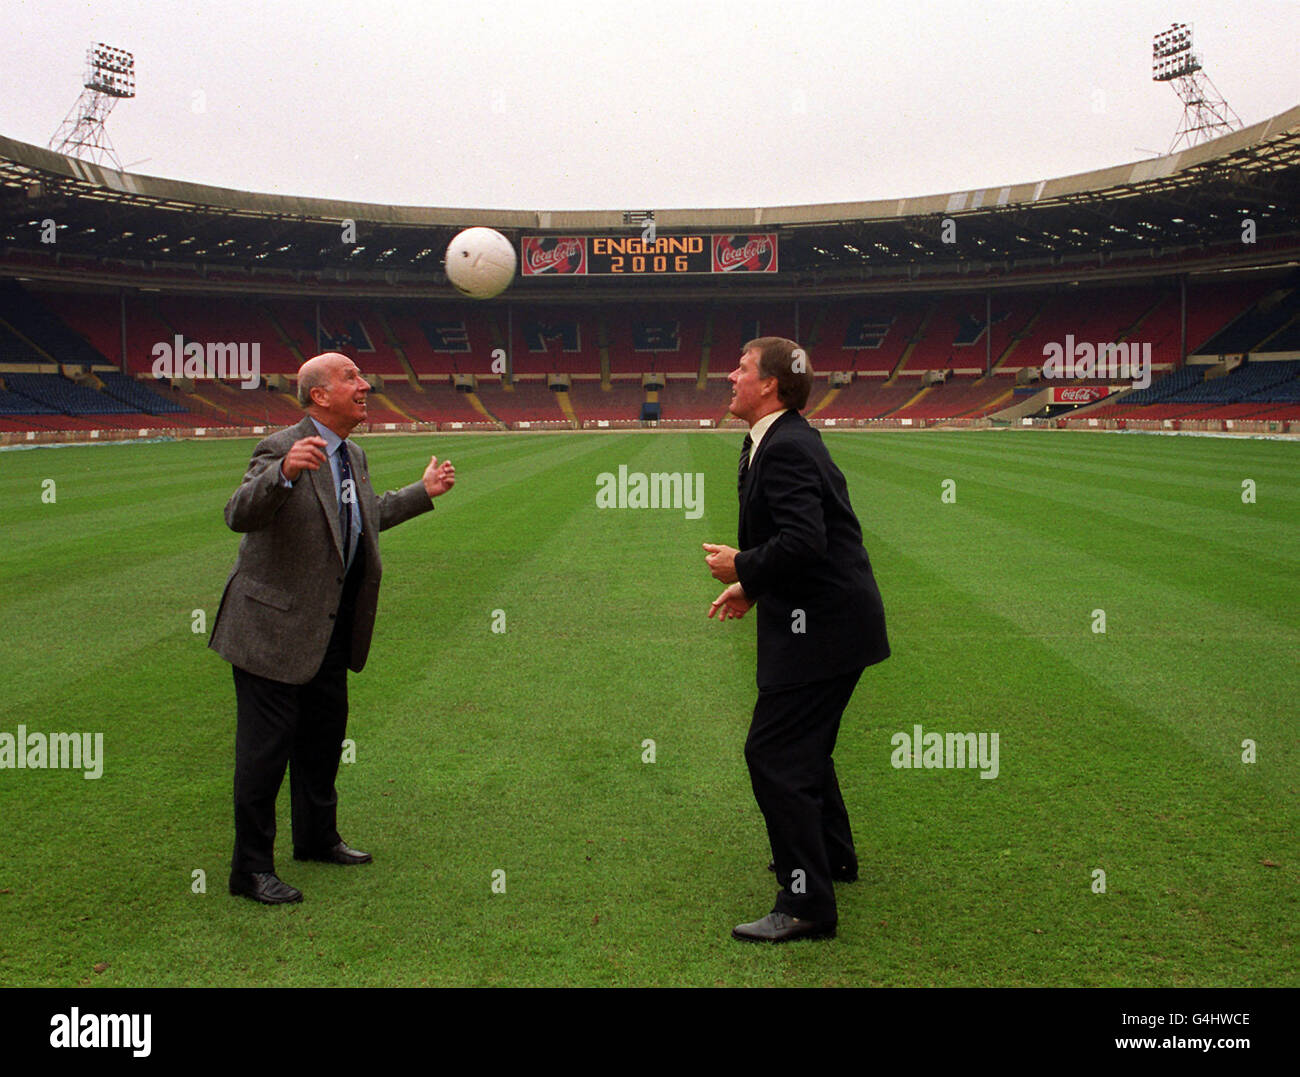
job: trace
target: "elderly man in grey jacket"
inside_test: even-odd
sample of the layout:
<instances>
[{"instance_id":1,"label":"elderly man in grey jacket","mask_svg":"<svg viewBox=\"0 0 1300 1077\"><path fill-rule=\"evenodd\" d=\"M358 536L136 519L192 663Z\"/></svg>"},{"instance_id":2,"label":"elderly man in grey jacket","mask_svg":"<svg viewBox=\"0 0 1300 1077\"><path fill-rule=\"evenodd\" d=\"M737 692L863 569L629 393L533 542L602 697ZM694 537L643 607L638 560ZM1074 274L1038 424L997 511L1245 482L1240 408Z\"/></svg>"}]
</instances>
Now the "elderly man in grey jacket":
<instances>
[{"instance_id":1,"label":"elderly man in grey jacket","mask_svg":"<svg viewBox=\"0 0 1300 1077\"><path fill-rule=\"evenodd\" d=\"M294 857L346 865L369 862L372 857L343 843L337 829L335 783L347 721L347 671L363 669L371 642L382 570L377 533L433 509L433 500L455 485L455 467L432 458L420 481L377 497L370 484L366 454L346 438L366 417L368 385L355 363L340 353L325 353L309 360L299 369L298 396L308 416L258 443L243 481L224 508L227 525L244 535L214 623L210 646L232 664L237 698L236 760L234 785L235 843L229 889L265 904L297 903L303 895L277 877L274 864L275 802L287 767L290 773Z\"/></svg>"}]
</instances>

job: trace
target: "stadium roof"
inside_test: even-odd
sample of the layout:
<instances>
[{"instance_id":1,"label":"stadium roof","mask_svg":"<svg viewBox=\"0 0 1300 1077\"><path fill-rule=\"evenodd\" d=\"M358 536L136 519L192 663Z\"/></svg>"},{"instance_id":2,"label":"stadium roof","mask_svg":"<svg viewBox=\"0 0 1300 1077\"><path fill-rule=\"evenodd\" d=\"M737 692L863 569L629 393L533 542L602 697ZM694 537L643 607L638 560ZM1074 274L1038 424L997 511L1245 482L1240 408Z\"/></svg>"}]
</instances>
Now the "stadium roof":
<instances>
[{"instance_id":1,"label":"stadium roof","mask_svg":"<svg viewBox=\"0 0 1300 1077\"><path fill-rule=\"evenodd\" d=\"M1191 269L1295 262L1300 252L1300 111L1300 107L1175 154L1056 179L902 199L800 206L654 210L657 232L776 232L780 237L780 283L706 278L562 281L534 277L518 281L511 295L582 298L659 288L672 296L707 288L712 294L771 295L774 287L814 294L947 280L955 286L980 287L1010 278L1064 279L1089 266L1113 277L1126 274L1178 273ZM0 136L0 273L37 279L111 283L151 280L160 271L175 289L305 288L331 284L378 294L447 295L441 260L447 241L464 226L487 225L510 234L629 233L623 210L561 211L389 206L247 192L121 172ZM356 243L341 241L346 221L356 222ZM1242 243L1246 220L1252 221L1256 243ZM53 221L57 242L42 242L47 221Z\"/></svg>"}]
</instances>

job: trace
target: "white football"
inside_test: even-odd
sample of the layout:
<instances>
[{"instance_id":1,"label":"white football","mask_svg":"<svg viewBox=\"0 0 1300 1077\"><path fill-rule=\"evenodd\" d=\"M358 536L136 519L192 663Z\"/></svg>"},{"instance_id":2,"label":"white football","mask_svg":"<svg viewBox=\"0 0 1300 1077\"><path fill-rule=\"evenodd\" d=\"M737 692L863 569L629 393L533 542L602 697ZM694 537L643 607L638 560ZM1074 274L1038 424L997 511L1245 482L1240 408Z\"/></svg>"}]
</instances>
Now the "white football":
<instances>
[{"instance_id":1,"label":"white football","mask_svg":"<svg viewBox=\"0 0 1300 1077\"><path fill-rule=\"evenodd\" d=\"M452 285L464 295L477 299L492 298L505 290L514 278L517 264L516 252L510 241L498 231L485 227L472 227L457 234L448 245L445 257L445 271Z\"/></svg>"}]
</instances>

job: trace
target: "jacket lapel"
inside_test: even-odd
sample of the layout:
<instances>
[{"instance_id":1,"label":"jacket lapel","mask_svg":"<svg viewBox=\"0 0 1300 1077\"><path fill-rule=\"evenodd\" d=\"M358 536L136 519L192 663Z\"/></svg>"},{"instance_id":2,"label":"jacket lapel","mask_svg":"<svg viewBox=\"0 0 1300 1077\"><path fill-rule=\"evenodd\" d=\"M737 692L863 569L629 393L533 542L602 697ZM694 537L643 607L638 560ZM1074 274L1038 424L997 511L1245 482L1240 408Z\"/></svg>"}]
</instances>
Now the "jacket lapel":
<instances>
[{"instance_id":1,"label":"jacket lapel","mask_svg":"<svg viewBox=\"0 0 1300 1077\"><path fill-rule=\"evenodd\" d=\"M753 453L740 494L740 514L743 521L745 508L753 485L754 475L762 459L764 451L780 428L787 423L792 415L797 415L797 412L786 411L769 427L760 441L757 448Z\"/></svg>"},{"instance_id":2,"label":"jacket lapel","mask_svg":"<svg viewBox=\"0 0 1300 1077\"><path fill-rule=\"evenodd\" d=\"M327 455L325 462L311 474L313 487L319 500L329 528L335 550L343 563L344 559L341 530L339 519L339 500L335 489L331 464ZM309 417L303 421L308 429L302 432L302 436L319 436L315 426Z\"/></svg>"}]
</instances>

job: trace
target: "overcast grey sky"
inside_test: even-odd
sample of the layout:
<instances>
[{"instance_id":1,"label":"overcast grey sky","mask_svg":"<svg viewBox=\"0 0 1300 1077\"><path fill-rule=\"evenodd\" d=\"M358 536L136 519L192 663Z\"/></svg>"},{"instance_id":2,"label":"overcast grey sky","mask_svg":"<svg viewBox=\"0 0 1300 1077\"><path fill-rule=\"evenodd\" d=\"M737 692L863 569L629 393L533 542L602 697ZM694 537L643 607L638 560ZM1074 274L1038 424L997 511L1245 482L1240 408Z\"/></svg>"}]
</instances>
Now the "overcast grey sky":
<instances>
[{"instance_id":1,"label":"overcast grey sky","mask_svg":"<svg viewBox=\"0 0 1300 1077\"><path fill-rule=\"evenodd\" d=\"M1064 0L907 0L807 3L794 0L635 3L630 0L466 3L441 0L126 2L0 0L4 31L0 68L0 134L44 146L77 99L87 45L97 40L135 53L139 97L118 104L108 124L118 155L131 171L243 189L400 204L537 209L701 207L792 204L911 196L1049 178L1165 153L1183 111L1171 87L1150 80L1151 37L1177 20L1192 23L1207 73L1247 125L1300 104L1300 0L1068 2Z\"/></svg>"}]
</instances>

